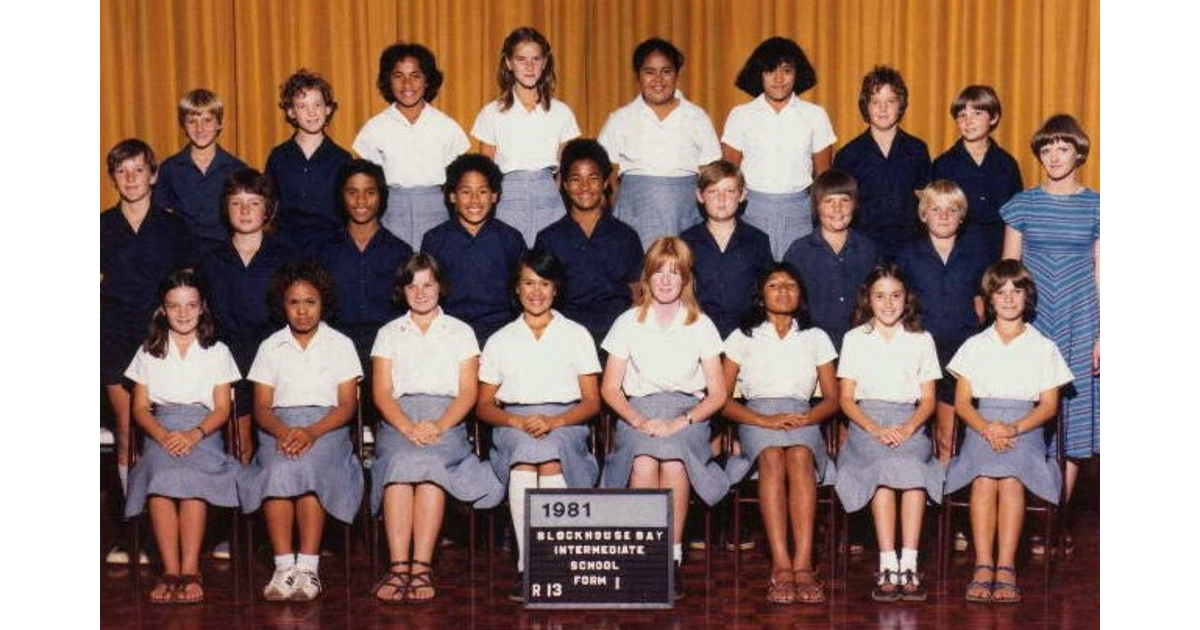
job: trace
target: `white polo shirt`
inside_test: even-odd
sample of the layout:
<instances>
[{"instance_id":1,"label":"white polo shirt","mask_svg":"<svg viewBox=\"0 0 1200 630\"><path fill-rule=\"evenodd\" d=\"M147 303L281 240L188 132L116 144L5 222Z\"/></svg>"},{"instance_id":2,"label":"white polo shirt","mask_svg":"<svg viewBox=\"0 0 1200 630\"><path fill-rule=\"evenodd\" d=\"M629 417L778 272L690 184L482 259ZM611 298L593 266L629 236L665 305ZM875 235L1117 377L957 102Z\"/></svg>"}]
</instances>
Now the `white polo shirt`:
<instances>
[{"instance_id":1,"label":"white polo shirt","mask_svg":"<svg viewBox=\"0 0 1200 630\"><path fill-rule=\"evenodd\" d=\"M801 331L794 321L791 330L781 339L770 322L765 322L752 330L752 336L748 337L738 329L734 330L725 342L725 357L739 365L737 382L739 391L748 399L763 398L790 398L806 400L812 397L817 385L817 367L833 361L838 356L828 336L823 330L813 327Z\"/></svg>"},{"instance_id":2,"label":"white polo shirt","mask_svg":"<svg viewBox=\"0 0 1200 630\"><path fill-rule=\"evenodd\" d=\"M939 379L942 375L938 362L933 337L928 331L914 333L897 328L891 340L887 340L876 330L869 328L869 323L852 329L844 336L837 377L852 379L856 382L855 396L857 400L874 400L899 403L915 403L920 399L922 383Z\"/></svg>"},{"instance_id":3,"label":"white polo shirt","mask_svg":"<svg viewBox=\"0 0 1200 630\"><path fill-rule=\"evenodd\" d=\"M718 331L709 317L702 314L690 325L684 325L687 310L681 307L667 328L661 328L654 320L653 312L648 312L643 323L636 320L638 309L634 307L626 311L617 318L601 346L613 356L627 360L623 383L623 392L628 396L642 396L663 392L681 392L700 398L704 395L706 384L700 361L720 356L723 346Z\"/></svg>"},{"instance_id":4,"label":"white polo shirt","mask_svg":"<svg viewBox=\"0 0 1200 630\"><path fill-rule=\"evenodd\" d=\"M1055 344L1033 327L1027 325L1024 331L1005 346L993 325L965 341L947 366L948 371L969 380L975 398L995 398L1036 401L1043 391L1058 387L1074 380L1074 376Z\"/></svg>"},{"instance_id":5,"label":"white polo shirt","mask_svg":"<svg viewBox=\"0 0 1200 630\"><path fill-rule=\"evenodd\" d=\"M465 322L444 313L439 306L437 314L424 334L413 321L409 312L383 326L378 333L370 355L391 360L392 398L410 394L423 394L456 397L459 393L460 363L479 354L479 348L473 331Z\"/></svg>"},{"instance_id":6,"label":"white polo shirt","mask_svg":"<svg viewBox=\"0 0 1200 630\"><path fill-rule=\"evenodd\" d=\"M767 102L764 94L753 100L734 107L726 120L722 142L744 154L741 166L749 189L769 193L788 193L801 192L810 186L813 180L812 156L830 146L837 140L828 116L822 107L800 99L794 95L783 109L777 113Z\"/></svg>"},{"instance_id":7,"label":"white polo shirt","mask_svg":"<svg viewBox=\"0 0 1200 630\"><path fill-rule=\"evenodd\" d=\"M445 181L445 167L470 147L469 139L456 121L427 102L416 122L412 124L393 104L367 121L354 140L352 147L359 156L383 167L388 186L414 187L442 185Z\"/></svg>"},{"instance_id":8,"label":"white polo shirt","mask_svg":"<svg viewBox=\"0 0 1200 630\"><path fill-rule=\"evenodd\" d=\"M540 339L536 339L521 315L489 337L482 354L479 377L480 381L499 386L496 395L498 401L509 404L573 403L581 398L578 376L588 374L598 374L601 370L593 340L587 329L556 311L552 311L553 318L544 330Z\"/></svg>"},{"instance_id":9,"label":"white polo shirt","mask_svg":"<svg viewBox=\"0 0 1200 630\"><path fill-rule=\"evenodd\" d=\"M559 146L581 134L573 113L569 107L560 100L552 99L549 111L543 109L540 104L527 112L514 95L514 105L506 111L500 112L500 101L491 101L482 108L473 125L471 135L481 142L496 147L495 161L503 173L557 167Z\"/></svg>"},{"instance_id":10,"label":"white polo shirt","mask_svg":"<svg viewBox=\"0 0 1200 630\"><path fill-rule=\"evenodd\" d=\"M676 89L675 94L680 103L662 121L640 95L631 102L610 114L599 135L598 141L605 149L611 161L620 165L621 172L640 175L673 177L695 175L700 166L721 158L720 143L710 118L702 108L685 99L680 91Z\"/></svg>"},{"instance_id":11,"label":"white polo shirt","mask_svg":"<svg viewBox=\"0 0 1200 630\"><path fill-rule=\"evenodd\" d=\"M146 386L151 402L157 404L202 404L210 410L215 408L213 392L215 386L240 380L241 375L231 354L226 345L219 341L207 348L202 348L196 340L192 342L185 356L181 357L173 340L167 340L167 357L157 358L140 348L124 375L134 382Z\"/></svg>"},{"instance_id":12,"label":"white polo shirt","mask_svg":"<svg viewBox=\"0 0 1200 630\"><path fill-rule=\"evenodd\" d=\"M281 329L262 342L250 370L248 380L274 387L273 406L280 407L315 406L331 407L337 405L337 391L340 384L352 379L361 379L363 372L352 341L346 336L321 321L307 348L301 348L288 327Z\"/></svg>"}]
</instances>

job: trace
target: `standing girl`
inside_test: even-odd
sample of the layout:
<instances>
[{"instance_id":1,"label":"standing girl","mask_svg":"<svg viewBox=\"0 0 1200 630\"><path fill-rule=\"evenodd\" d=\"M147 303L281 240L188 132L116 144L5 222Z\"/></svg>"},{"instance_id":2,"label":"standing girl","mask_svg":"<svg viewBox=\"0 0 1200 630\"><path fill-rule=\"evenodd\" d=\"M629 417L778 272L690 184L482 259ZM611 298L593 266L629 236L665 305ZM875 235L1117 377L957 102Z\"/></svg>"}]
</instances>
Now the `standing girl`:
<instances>
[{"instance_id":1,"label":"standing girl","mask_svg":"<svg viewBox=\"0 0 1200 630\"><path fill-rule=\"evenodd\" d=\"M729 420L740 424L738 434L743 450L727 462L726 469L733 483L741 480L756 462L758 466L760 508L771 554L771 577L766 598L772 603L819 603L826 600L823 585L816 578L811 559L817 483L832 484L833 471L819 427L839 410L838 388L833 360L838 356L826 332L811 326L801 274L788 263L774 263L758 281L756 297L740 328L732 332L725 344L724 374L728 391L740 391L747 400L744 404L731 397L722 411ZM810 409L810 401L818 382L824 398ZM788 524L795 544L795 554L788 554Z\"/></svg>"},{"instance_id":2,"label":"standing girl","mask_svg":"<svg viewBox=\"0 0 1200 630\"><path fill-rule=\"evenodd\" d=\"M722 145L723 157L743 169L749 190L745 221L769 234L773 258L780 260L794 241L812 232L813 226L808 190L816 177L830 168L833 158L833 145L837 138L827 114L820 106L798 97L818 83L815 70L797 43L782 37L771 37L755 49L738 74L734 85L755 99L731 109L725 125Z\"/></svg>"},{"instance_id":3,"label":"standing girl","mask_svg":"<svg viewBox=\"0 0 1200 630\"><path fill-rule=\"evenodd\" d=\"M503 499L503 489L493 472L472 453L463 421L474 405L479 367L477 341L469 325L443 312L439 304L448 287L436 259L422 252L409 258L396 273L395 301L408 304L408 312L380 329L371 353L373 365L372 395L383 419L378 429L371 500L374 514L382 508L389 551L390 569L372 591L380 601L423 603L436 597L432 571L432 559L441 528L446 492L482 508L494 507Z\"/></svg>"},{"instance_id":4,"label":"standing girl","mask_svg":"<svg viewBox=\"0 0 1200 630\"><path fill-rule=\"evenodd\" d=\"M124 375L134 382L132 415L147 437L141 457L131 471L125 516L138 516L148 502L152 526L163 564L163 573L149 595L152 604L203 602L204 592L199 571L199 557L206 521L207 504L237 508L236 462L225 453L220 431L231 413L231 384L241 377L227 347L216 339L214 321L203 300L199 278L192 271L176 271L159 283L159 306L152 318L150 334Z\"/></svg>"},{"instance_id":5,"label":"standing girl","mask_svg":"<svg viewBox=\"0 0 1200 630\"><path fill-rule=\"evenodd\" d=\"M970 514L976 553L975 571L965 593L968 601L1020 602L1021 594L1016 584L1015 559L1023 521L1026 489L1051 503L1058 504L1062 485L1061 473L1053 458L1047 456L1043 425L1058 413L1059 387L1075 379L1055 344L1025 322L1032 316L1038 298L1032 275L1019 261L1005 259L993 264L983 276L982 288L991 327L965 341L947 367L957 377L956 410L968 427L962 448L947 472L946 493L971 485Z\"/></svg>"},{"instance_id":6,"label":"standing girl","mask_svg":"<svg viewBox=\"0 0 1200 630\"><path fill-rule=\"evenodd\" d=\"M259 448L250 467L245 469L238 486L243 511L250 514L262 506L275 562L275 572L262 593L267 600L309 601L320 595L319 555L326 511L342 522L351 523L361 502L363 487L362 469L353 451L348 426L356 410L356 384L363 374L351 340L321 321L325 312L336 312L336 296L330 276L317 263L295 263L282 266L271 280L267 297L275 318L286 320L287 325L262 342L248 377L255 383L254 415L259 428ZM299 554L295 554L293 526L299 526Z\"/></svg>"},{"instance_id":7,"label":"standing girl","mask_svg":"<svg viewBox=\"0 0 1200 630\"><path fill-rule=\"evenodd\" d=\"M721 409L728 398L720 367L721 341L713 322L702 312L694 293L693 258L690 248L678 236L657 239L647 252L641 279L642 292L634 307L619 316L601 346L609 353L601 389L604 400L622 421L616 422L614 450L606 458L602 487L660 488L671 490L675 520L672 533L673 555L676 567L675 600L685 595L679 578L685 517L691 488L709 505L714 505L728 492L729 478L713 458L707 420Z\"/></svg>"},{"instance_id":8,"label":"standing girl","mask_svg":"<svg viewBox=\"0 0 1200 630\"><path fill-rule=\"evenodd\" d=\"M1034 135L1030 147L1041 163L1047 181L1044 185L1018 193L1000 211L1006 227L1003 257L1021 260L1028 268L1039 289L1038 313L1030 323L1057 345L1075 376L1072 389L1064 398L1062 413L1067 461L1065 502L1071 497L1078 474L1078 461L1099 453L1099 241L1100 235L1099 194L1078 182L1078 170L1085 162L1091 145L1088 136L1073 117L1061 113L1050 118ZM1033 553L1045 553L1042 545L1035 545Z\"/></svg>"},{"instance_id":9,"label":"standing girl","mask_svg":"<svg viewBox=\"0 0 1200 630\"><path fill-rule=\"evenodd\" d=\"M574 115L566 104L554 98L556 76L550 44L542 34L532 27L518 27L505 38L497 72L500 96L483 107L475 121L470 134L481 142L480 152L495 161L504 175L504 194L497 207L497 218L521 231L527 247L532 247L537 233L563 215L563 203L555 184L553 171L557 164L560 146L581 134Z\"/></svg>"},{"instance_id":10,"label":"standing girl","mask_svg":"<svg viewBox=\"0 0 1200 630\"><path fill-rule=\"evenodd\" d=\"M874 267L859 291L853 327L845 336L838 369L842 410L851 421L849 437L839 457L836 490L847 512L856 512L870 502L880 553L878 578L871 597L877 601L923 601L928 597L917 571L920 530L927 496L940 503L944 474L932 455L930 438L922 428L935 409L934 382L941 377L933 337L921 328L918 302L898 267L889 262ZM896 553L896 512L900 512L902 548L899 559Z\"/></svg>"},{"instance_id":11,"label":"standing girl","mask_svg":"<svg viewBox=\"0 0 1200 630\"><path fill-rule=\"evenodd\" d=\"M390 189L380 223L403 242L418 247L425 232L447 219L441 188L445 180L445 166L469 148L469 140L457 122L432 105L445 79L433 53L421 44L401 42L391 45L381 53L376 84L380 94L388 104L387 108L367 121L353 142L353 148L361 157L382 166Z\"/></svg>"},{"instance_id":12,"label":"standing girl","mask_svg":"<svg viewBox=\"0 0 1200 630\"><path fill-rule=\"evenodd\" d=\"M593 340L587 329L552 308L563 287L565 273L554 255L536 249L522 255L512 287L523 312L519 318L497 331L486 343L481 360L479 396L475 411L480 420L494 426L490 463L503 484L508 486L510 510L518 546L518 581L509 598L523 601L524 537L524 499L528 488L593 488L600 470L587 445L589 432L586 423L600 411L598 376L600 369Z\"/></svg>"}]
</instances>

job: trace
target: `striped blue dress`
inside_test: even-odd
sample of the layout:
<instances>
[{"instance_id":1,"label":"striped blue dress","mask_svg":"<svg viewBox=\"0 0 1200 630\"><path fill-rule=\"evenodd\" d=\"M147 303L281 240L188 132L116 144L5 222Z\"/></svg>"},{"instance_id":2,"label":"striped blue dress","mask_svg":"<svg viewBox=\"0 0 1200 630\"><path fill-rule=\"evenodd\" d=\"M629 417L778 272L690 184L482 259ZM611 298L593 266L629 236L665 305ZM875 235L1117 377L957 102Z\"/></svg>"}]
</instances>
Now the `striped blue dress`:
<instances>
[{"instance_id":1,"label":"striped blue dress","mask_svg":"<svg viewBox=\"0 0 1200 630\"><path fill-rule=\"evenodd\" d=\"M1099 309L1095 271L1094 246L1100 235L1099 193L1086 188L1073 195L1050 195L1038 187L1018 193L1000 209L1004 222L1022 234L1022 258L1035 280L1038 296L1035 316L1030 322L1038 331L1055 342L1075 377L1073 383L1063 391L1063 415L1065 430L1065 452L1068 457L1086 458L1100 452L1099 380L1092 374L1092 354L1099 331Z\"/></svg>"}]
</instances>

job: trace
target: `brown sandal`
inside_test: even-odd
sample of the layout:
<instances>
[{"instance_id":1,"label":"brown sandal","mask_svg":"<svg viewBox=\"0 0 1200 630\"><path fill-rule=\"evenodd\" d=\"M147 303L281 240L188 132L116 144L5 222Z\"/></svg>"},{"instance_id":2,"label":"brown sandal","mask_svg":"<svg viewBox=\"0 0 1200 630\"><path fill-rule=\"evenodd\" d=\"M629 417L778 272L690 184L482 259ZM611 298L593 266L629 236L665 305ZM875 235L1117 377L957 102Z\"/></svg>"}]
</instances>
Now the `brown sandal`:
<instances>
[{"instance_id":1,"label":"brown sandal","mask_svg":"<svg viewBox=\"0 0 1200 630\"><path fill-rule=\"evenodd\" d=\"M401 603L406 599L411 577L411 563L406 560L392 562L389 567L389 571L371 588L370 593L378 600L389 603ZM382 597L379 593L385 586L394 589L389 597ZM407 570L396 570L402 567Z\"/></svg>"},{"instance_id":2,"label":"brown sandal","mask_svg":"<svg viewBox=\"0 0 1200 630\"><path fill-rule=\"evenodd\" d=\"M203 588L203 580L201 575L197 574L186 574L180 576L178 583L175 587L173 601L178 604L192 604L204 602L205 594ZM200 589L200 593L198 597L190 599L185 599L185 591L188 587L194 585Z\"/></svg>"},{"instance_id":3,"label":"brown sandal","mask_svg":"<svg viewBox=\"0 0 1200 630\"><path fill-rule=\"evenodd\" d=\"M434 587L432 567L430 563L418 560L414 560L410 563L415 567L425 567L427 570L423 572L414 572L410 574L405 602L411 604L425 604L432 601L436 597L437 593L436 588ZM413 597L418 589L428 589L433 594L426 598Z\"/></svg>"},{"instance_id":4,"label":"brown sandal","mask_svg":"<svg viewBox=\"0 0 1200 630\"><path fill-rule=\"evenodd\" d=\"M792 604L795 600L795 584L791 581L778 581L774 578L779 575L785 575L791 577L791 571L785 569L783 570L775 571L769 579L767 591L767 602L775 604Z\"/></svg>"},{"instance_id":5,"label":"brown sandal","mask_svg":"<svg viewBox=\"0 0 1200 630\"><path fill-rule=\"evenodd\" d=\"M148 595L151 604L158 605L171 604L175 602L175 594L179 584L180 579L178 575L168 574L164 574L159 576L154 586ZM154 597L154 592L160 588L164 589L161 597L157 598Z\"/></svg>"},{"instance_id":6,"label":"brown sandal","mask_svg":"<svg viewBox=\"0 0 1200 630\"><path fill-rule=\"evenodd\" d=\"M812 604L819 604L826 602L825 583L817 577L816 571L812 569L795 569L794 585L795 593L795 600L797 603ZM810 576L812 580L810 583L802 584L799 579L800 575Z\"/></svg>"}]
</instances>

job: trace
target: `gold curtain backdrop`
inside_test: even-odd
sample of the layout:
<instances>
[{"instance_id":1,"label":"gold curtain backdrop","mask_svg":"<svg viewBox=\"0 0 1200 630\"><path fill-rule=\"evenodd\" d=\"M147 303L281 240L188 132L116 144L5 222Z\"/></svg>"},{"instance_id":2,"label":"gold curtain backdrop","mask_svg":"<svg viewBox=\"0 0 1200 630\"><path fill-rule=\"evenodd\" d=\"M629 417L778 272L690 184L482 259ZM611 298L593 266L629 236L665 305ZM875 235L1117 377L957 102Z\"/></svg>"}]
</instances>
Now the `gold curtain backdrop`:
<instances>
[{"instance_id":1,"label":"gold curtain backdrop","mask_svg":"<svg viewBox=\"0 0 1200 630\"><path fill-rule=\"evenodd\" d=\"M865 129L856 105L862 76L876 64L892 65L904 75L911 96L902 127L926 141L934 158L958 138L948 107L961 88L973 83L991 84L999 92L1005 113L994 137L1019 160L1027 186L1040 182L1040 168L1028 147L1031 135L1050 114L1065 112L1077 117L1092 139L1091 157L1083 170L1083 182L1099 190L1100 110L1099 0L166 0L100 0L101 96L100 145L101 209L118 200L106 176L103 156L122 137L140 137L151 144L160 160L184 147L186 138L176 123L176 105L183 92L201 86L217 91L227 107L221 145L260 170L271 148L291 135L278 103L278 85L301 66L320 73L332 83L339 107L327 132L347 150L364 122L386 105L374 87L380 51L395 41L420 42L433 50L447 79L435 103L469 131L480 106L497 95L495 75L502 39L515 27L530 24L550 40L558 71L558 97L572 106L584 135L595 138L609 113L638 95L630 60L635 44L654 35L670 40L687 55L679 89L708 112L720 134L730 108L750 98L733 87L735 75L755 45L774 34L797 40L817 70L818 85L802 97L826 108L841 146Z\"/></svg>"}]
</instances>

